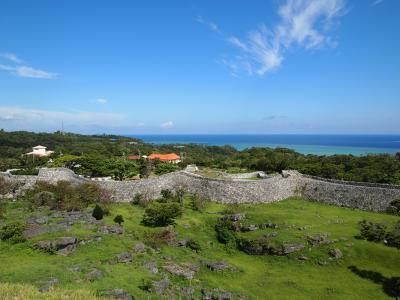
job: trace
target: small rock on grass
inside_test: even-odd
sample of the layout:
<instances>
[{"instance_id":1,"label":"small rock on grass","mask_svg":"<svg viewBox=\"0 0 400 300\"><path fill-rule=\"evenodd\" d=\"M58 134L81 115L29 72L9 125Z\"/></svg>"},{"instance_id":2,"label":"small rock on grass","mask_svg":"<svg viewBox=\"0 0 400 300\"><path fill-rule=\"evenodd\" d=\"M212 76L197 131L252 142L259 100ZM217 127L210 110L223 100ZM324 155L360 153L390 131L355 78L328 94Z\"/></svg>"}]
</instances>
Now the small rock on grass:
<instances>
[{"instance_id":1,"label":"small rock on grass","mask_svg":"<svg viewBox=\"0 0 400 300\"><path fill-rule=\"evenodd\" d=\"M329 251L329 255L334 258L338 259L343 257L343 254L341 250L337 248L335 248Z\"/></svg>"},{"instance_id":2,"label":"small rock on grass","mask_svg":"<svg viewBox=\"0 0 400 300\"><path fill-rule=\"evenodd\" d=\"M145 251L145 245L142 243L138 243L134 246L133 250L137 253L144 253Z\"/></svg>"},{"instance_id":3,"label":"small rock on grass","mask_svg":"<svg viewBox=\"0 0 400 300\"><path fill-rule=\"evenodd\" d=\"M127 263L132 262L133 258L131 254L128 252L125 252L121 253L117 255L117 259L118 263Z\"/></svg>"},{"instance_id":4,"label":"small rock on grass","mask_svg":"<svg viewBox=\"0 0 400 300\"><path fill-rule=\"evenodd\" d=\"M50 281L46 282L44 286L40 288L39 289L40 292L46 292L50 291L53 287L59 284L59 280L56 278L51 279Z\"/></svg>"},{"instance_id":5,"label":"small rock on grass","mask_svg":"<svg viewBox=\"0 0 400 300\"><path fill-rule=\"evenodd\" d=\"M104 273L101 271L97 269L93 269L92 271L86 274L86 276L85 276L88 281L93 281L99 279L104 276Z\"/></svg>"},{"instance_id":6,"label":"small rock on grass","mask_svg":"<svg viewBox=\"0 0 400 300\"><path fill-rule=\"evenodd\" d=\"M103 296L110 297L114 299L125 300L134 300L134 297L132 296L122 289L118 288L111 290L100 293L102 297Z\"/></svg>"}]
</instances>

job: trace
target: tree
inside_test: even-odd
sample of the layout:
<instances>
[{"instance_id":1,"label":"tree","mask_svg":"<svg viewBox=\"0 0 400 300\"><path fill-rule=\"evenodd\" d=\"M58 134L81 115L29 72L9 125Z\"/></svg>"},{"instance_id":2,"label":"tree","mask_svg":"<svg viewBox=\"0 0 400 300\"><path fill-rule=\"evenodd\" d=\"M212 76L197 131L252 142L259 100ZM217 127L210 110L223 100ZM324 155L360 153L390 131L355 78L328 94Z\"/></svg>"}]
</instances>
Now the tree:
<instances>
[{"instance_id":1,"label":"tree","mask_svg":"<svg viewBox=\"0 0 400 300\"><path fill-rule=\"evenodd\" d=\"M98 205L96 203L96 205L93 211L92 216L97 220L99 220L103 219L104 213L103 209Z\"/></svg>"},{"instance_id":2,"label":"tree","mask_svg":"<svg viewBox=\"0 0 400 300\"><path fill-rule=\"evenodd\" d=\"M124 221L123 217L122 215L118 215L114 218L114 222L119 224L120 226Z\"/></svg>"},{"instance_id":3,"label":"tree","mask_svg":"<svg viewBox=\"0 0 400 300\"><path fill-rule=\"evenodd\" d=\"M180 204L175 202L159 203L155 202L150 205L145 211L143 218L142 223L147 226L155 226L153 227L171 225L175 223L175 218L182 215L182 210Z\"/></svg>"}]
</instances>

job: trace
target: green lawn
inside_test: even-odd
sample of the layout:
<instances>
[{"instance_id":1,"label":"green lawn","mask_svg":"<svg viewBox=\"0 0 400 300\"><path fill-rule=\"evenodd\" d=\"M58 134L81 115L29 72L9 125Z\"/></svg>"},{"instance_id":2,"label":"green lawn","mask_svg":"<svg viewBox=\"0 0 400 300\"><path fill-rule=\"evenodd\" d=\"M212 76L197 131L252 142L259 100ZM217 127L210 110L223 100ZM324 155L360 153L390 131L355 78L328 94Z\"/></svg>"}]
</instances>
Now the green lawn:
<instances>
[{"instance_id":1,"label":"green lawn","mask_svg":"<svg viewBox=\"0 0 400 300\"><path fill-rule=\"evenodd\" d=\"M234 208L248 214L245 223L252 224L270 222L278 224L280 228L260 230L240 234L251 238L273 231L278 233L276 239L280 241L302 243L307 245L304 250L283 257L273 256L251 256L237 250L227 249L216 240L214 226L219 214L227 206L213 203L202 213L193 211L186 206L183 216L178 219L175 227L179 238L192 238L201 245L202 249L198 254L187 248L166 246L159 251L148 251L144 254L134 254L133 262L126 264L108 264L108 260L125 251L132 251L132 247L138 242L142 241L145 233L161 229L144 227L140 223L144 209L130 204L113 204L110 215L103 220L111 225L116 214L123 214L125 233L120 236L101 234L104 240L79 246L75 252L66 257L48 254L29 248L34 241L53 237L74 235L83 238L97 234L97 229L83 225L74 225L69 232L65 232L41 235L25 243L13 245L0 241L0 283L9 283L27 284L39 287L54 276L60 283L57 289L71 290L75 289L86 290L93 293L107 289L122 288L139 299L160 299L157 295L144 291L139 287L146 281L160 280L167 275L161 267L169 262L197 264L200 268L193 280L187 280L168 274L174 288L191 286L195 287L196 298L200 298L201 287L210 290L216 288L253 299L384 299L390 297L384 290L390 277L400 276L400 251L383 245L354 238L358 233L358 222L363 219L387 223L390 228L400 217L325 205L311 202L295 197L278 203L253 205L240 205ZM327 233L330 240L337 240L335 243L312 248L306 244L305 235ZM225 260L237 270L235 271L213 272L204 265L204 261L216 261ZM9 206L5 221L28 218L29 213L20 209L16 203ZM94 268L104 271L105 276L92 282L86 281L84 275ZM154 276L142 265L145 261L157 262L160 272ZM328 253L331 248L339 248L343 253L343 259L330 259ZM301 254L310 258L306 262L297 259ZM5 299L1 295L6 285L0 284L0 299ZM80 266L80 272L68 271L75 266Z\"/></svg>"}]
</instances>

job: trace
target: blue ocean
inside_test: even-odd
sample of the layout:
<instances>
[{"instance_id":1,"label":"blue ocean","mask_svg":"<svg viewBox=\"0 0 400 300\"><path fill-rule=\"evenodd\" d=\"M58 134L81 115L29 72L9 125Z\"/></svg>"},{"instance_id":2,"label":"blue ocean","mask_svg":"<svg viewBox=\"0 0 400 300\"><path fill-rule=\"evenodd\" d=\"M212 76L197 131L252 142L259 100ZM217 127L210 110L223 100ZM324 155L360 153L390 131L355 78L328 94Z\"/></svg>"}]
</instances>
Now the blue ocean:
<instances>
[{"instance_id":1,"label":"blue ocean","mask_svg":"<svg viewBox=\"0 0 400 300\"><path fill-rule=\"evenodd\" d=\"M258 134L204 135L190 135L186 134L174 135L128 135L131 137L139 138L148 143L159 144L187 144L192 143L204 145L214 145L218 146L229 145L234 147L239 150L252 147L284 147L292 149L300 153L307 154L325 155L344 154L352 154L357 156L370 154L383 153L387 153L392 154L400 152L400 135L341 135L327 134L323 135L287 134Z\"/></svg>"}]
</instances>

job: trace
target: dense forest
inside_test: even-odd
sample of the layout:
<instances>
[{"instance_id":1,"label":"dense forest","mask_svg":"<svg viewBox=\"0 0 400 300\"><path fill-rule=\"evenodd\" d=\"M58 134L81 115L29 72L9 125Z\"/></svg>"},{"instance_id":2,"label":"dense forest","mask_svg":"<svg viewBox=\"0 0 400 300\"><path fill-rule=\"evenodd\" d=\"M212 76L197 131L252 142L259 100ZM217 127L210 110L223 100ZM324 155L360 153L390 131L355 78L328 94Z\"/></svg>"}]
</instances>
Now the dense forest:
<instances>
[{"instance_id":1,"label":"dense forest","mask_svg":"<svg viewBox=\"0 0 400 300\"><path fill-rule=\"evenodd\" d=\"M22 131L8 132L0 129L0 171L15 168L21 169L24 174L35 173L35 168L39 166L66 166L81 174L89 176L111 176L120 180L137 176L146 177L152 174L158 175L184 167L188 164L196 164L200 166L221 169L231 172L238 172L250 170L261 170L270 173L279 172L284 169L294 169L306 174L336 179L369 182L400 184L400 152L393 156L386 154L361 156L345 155L322 156L301 154L287 148L252 148L239 151L230 146L209 146L193 144L181 145L157 145L147 144L138 139L112 135L84 135L58 132L52 133L35 133ZM142 160L138 161L130 161L125 158L130 154L136 154L165 153L174 152L182 156L183 162L178 166ZM32 147L39 144L43 145L56 152L51 156L51 163L48 162L49 158L34 158L22 155L30 151Z\"/></svg>"}]
</instances>

